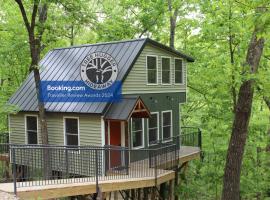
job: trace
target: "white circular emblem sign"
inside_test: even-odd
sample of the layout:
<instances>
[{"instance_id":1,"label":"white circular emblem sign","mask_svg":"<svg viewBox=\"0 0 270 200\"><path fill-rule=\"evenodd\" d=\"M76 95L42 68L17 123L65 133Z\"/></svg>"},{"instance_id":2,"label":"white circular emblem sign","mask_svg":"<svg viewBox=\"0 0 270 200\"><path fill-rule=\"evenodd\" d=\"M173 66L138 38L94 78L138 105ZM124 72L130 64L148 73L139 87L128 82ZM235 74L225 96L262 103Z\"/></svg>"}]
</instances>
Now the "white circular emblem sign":
<instances>
[{"instance_id":1,"label":"white circular emblem sign","mask_svg":"<svg viewBox=\"0 0 270 200\"><path fill-rule=\"evenodd\" d=\"M93 89L100 90L105 89L111 86L115 81L117 77L118 71L117 63L116 62L113 57L106 53L102 52L95 52L86 56L83 61L81 65L81 70L80 72L82 80L84 81L86 85Z\"/></svg>"}]
</instances>

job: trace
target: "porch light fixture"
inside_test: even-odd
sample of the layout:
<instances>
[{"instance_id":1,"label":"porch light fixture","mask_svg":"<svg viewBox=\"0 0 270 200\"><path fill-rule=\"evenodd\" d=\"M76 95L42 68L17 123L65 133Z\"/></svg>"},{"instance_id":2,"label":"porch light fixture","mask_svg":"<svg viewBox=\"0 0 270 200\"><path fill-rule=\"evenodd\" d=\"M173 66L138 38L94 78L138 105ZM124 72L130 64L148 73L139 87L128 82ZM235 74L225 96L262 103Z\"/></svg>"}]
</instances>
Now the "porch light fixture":
<instances>
[{"instance_id":1,"label":"porch light fixture","mask_svg":"<svg viewBox=\"0 0 270 200\"><path fill-rule=\"evenodd\" d=\"M153 98L154 97L150 97L150 100L154 103L158 103L158 100Z\"/></svg>"},{"instance_id":2,"label":"porch light fixture","mask_svg":"<svg viewBox=\"0 0 270 200\"><path fill-rule=\"evenodd\" d=\"M169 96L166 96L167 99L171 101L174 101L174 98Z\"/></svg>"}]
</instances>

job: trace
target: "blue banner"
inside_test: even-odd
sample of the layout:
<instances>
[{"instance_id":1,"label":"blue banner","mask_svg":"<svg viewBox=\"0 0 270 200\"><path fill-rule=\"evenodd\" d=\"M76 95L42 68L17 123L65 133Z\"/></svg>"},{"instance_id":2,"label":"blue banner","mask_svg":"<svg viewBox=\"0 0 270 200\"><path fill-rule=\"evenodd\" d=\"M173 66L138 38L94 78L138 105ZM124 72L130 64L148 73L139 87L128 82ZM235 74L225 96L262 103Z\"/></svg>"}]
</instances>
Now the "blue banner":
<instances>
[{"instance_id":1,"label":"blue banner","mask_svg":"<svg viewBox=\"0 0 270 200\"><path fill-rule=\"evenodd\" d=\"M104 89L98 88L94 89L86 85L84 81L42 81L40 86L41 91L40 100L43 102L117 102L121 101L122 95L122 83L119 81L114 81L108 88Z\"/></svg>"}]
</instances>

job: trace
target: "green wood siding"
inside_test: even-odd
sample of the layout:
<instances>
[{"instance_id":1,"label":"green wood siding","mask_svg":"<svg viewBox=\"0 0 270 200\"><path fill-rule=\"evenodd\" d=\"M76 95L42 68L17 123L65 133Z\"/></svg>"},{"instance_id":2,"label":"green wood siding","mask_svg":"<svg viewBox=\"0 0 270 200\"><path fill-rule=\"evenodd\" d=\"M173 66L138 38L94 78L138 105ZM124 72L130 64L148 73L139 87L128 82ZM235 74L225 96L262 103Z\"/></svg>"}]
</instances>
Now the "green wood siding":
<instances>
[{"instance_id":1,"label":"green wood siding","mask_svg":"<svg viewBox=\"0 0 270 200\"><path fill-rule=\"evenodd\" d=\"M186 94L184 91L183 93L179 92L177 93L170 93L166 94L162 93L158 94L144 94L140 95L142 99L146 105L150 110L150 112L158 112L159 114L159 139L162 139L162 111L166 111L171 110L172 112L172 122L173 130L172 135L174 136L179 135L180 129L180 113L179 109L181 105L181 103L184 103L186 98ZM147 123L147 119L144 119L144 135L145 147L148 147L148 134ZM131 133L131 126L129 126L130 130L129 132ZM130 141L130 146L131 144L131 139Z\"/></svg>"},{"instance_id":2,"label":"green wood siding","mask_svg":"<svg viewBox=\"0 0 270 200\"><path fill-rule=\"evenodd\" d=\"M101 128L101 116L99 115L82 114L54 113L47 113L47 118L49 138L49 144L62 145L64 144L64 124L63 117L79 117L80 145L93 145L100 146L102 145ZM35 113L25 112L21 112L14 115L10 115L10 142L16 144L25 144L25 115L37 114ZM40 125L38 124L39 129L38 131L39 143L41 143L40 132Z\"/></svg>"},{"instance_id":3,"label":"green wood siding","mask_svg":"<svg viewBox=\"0 0 270 200\"><path fill-rule=\"evenodd\" d=\"M131 94L135 93L136 94L147 93L174 92L182 92L186 91L186 62L187 61L183 60L183 70L184 76L183 80L185 82L182 84L175 85L174 82L174 59L179 57L171 53L156 47L150 45L146 45L145 47L138 58L135 63L123 84L122 89L122 93L125 94ZM146 57L147 55L158 56L158 67L157 65L158 73L158 85L147 85ZM169 85L162 85L161 82L161 57L164 57L170 57L171 59L171 84Z\"/></svg>"}]
</instances>

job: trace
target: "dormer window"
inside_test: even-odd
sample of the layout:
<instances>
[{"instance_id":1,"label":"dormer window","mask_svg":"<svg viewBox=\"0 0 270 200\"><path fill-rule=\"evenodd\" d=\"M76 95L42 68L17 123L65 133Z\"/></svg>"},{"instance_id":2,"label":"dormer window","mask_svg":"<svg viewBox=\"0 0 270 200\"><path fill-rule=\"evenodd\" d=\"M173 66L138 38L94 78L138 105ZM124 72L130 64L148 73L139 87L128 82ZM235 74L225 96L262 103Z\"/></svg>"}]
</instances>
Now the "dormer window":
<instances>
[{"instance_id":1,"label":"dormer window","mask_svg":"<svg viewBox=\"0 0 270 200\"><path fill-rule=\"evenodd\" d=\"M162 75L162 84L170 84L171 82L171 71L170 58L166 57L162 57L161 69Z\"/></svg>"},{"instance_id":2,"label":"dormer window","mask_svg":"<svg viewBox=\"0 0 270 200\"><path fill-rule=\"evenodd\" d=\"M183 84L183 78L184 80L183 75L183 63L181 59L175 59L175 71L174 76L175 84Z\"/></svg>"},{"instance_id":3,"label":"dormer window","mask_svg":"<svg viewBox=\"0 0 270 200\"><path fill-rule=\"evenodd\" d=\"M147 83L150 84L157 84L157 79L158 81L157 77L158 73L157 72L157 57L155 56L147 56Z\"/></svg>"}]
</instances>

